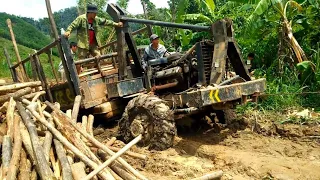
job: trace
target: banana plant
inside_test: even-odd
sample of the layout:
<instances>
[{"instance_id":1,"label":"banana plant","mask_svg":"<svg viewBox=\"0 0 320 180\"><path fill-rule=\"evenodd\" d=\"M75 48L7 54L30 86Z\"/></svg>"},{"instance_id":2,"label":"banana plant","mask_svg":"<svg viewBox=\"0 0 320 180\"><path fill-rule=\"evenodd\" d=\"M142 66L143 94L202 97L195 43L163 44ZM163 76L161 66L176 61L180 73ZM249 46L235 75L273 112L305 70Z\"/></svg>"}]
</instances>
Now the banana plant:
<instances>
[{"instance_id":1,"label":"banana plant","mask_svg":"<svg viewBox=\"0 0 320 180\"><path fill-rule=\"evenodd\" d=\"M172 17L175 17L174 21L178 23L189 22L199 22L203 23L210 24L213 22L215 7L215 5L214 0L197 0L193 1L185 0L176 0L172 2L171 3L172 12L174 12L174 16ZM180 41L183 50L185 50L190 47L190 42L192 38L194 33L191 32L193 31L178 29L175 38ZM202 13L193 14L191 13L187 13L187 10L191 3L195 3L196 6L199 7L199 12L206 12L206 14Z\"/></svg>"},{"instance_id":2,"label":"banana plant","mask_svg":"<svg viewBox=\"0 0 320 180\"><path fill-rule=\"evenodd\" d=\"M308 60L303 50L297 41L293 34L292 27L292 21L289 21L288 17L289 7L291 11L292 10L296 10L301 11L302 7L300 3L304 2L301 0L259 0L230 0L235 2L248 3L255 4L256 6L252 14L248 18L249 24L255 23L258 16L267 15L267 11L271 8L274 9L277 14L280 18L279 21L280 21L279 25L281 30L280 32L280 38L278 56L281 57L284 53L284 48L291 49L296 57L297 63ZM282 69L283 65L281 58L279 58L279 70Z\"/></svg>"}]
</instances>

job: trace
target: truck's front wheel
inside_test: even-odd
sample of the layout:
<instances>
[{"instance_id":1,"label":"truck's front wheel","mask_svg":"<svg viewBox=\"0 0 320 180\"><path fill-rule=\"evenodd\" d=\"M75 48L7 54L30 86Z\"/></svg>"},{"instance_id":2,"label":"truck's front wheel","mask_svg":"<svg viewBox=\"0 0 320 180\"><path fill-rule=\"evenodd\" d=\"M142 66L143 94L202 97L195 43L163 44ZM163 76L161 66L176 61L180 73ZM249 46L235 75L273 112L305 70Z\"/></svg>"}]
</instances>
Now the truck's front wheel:
<instances>
[{"instance_id":1,"label":"truck's front wheel","mask_svg":"<svg viewBox=\"0 0 320 180\"><path fill-rule=\"evenodd\" d=\"M174 137L176 134L176 130L173 112L166 104L165 102L156 96L143 94L131 100L126 107L123 115L119 123L119 135L122 136L125 141L128 142L140 134L144 135L143 136L143 140L138 145L145 146L149 146L150 149L160 150L164 150L171 147L173 145Z\"/></svg>"}]
</instances>

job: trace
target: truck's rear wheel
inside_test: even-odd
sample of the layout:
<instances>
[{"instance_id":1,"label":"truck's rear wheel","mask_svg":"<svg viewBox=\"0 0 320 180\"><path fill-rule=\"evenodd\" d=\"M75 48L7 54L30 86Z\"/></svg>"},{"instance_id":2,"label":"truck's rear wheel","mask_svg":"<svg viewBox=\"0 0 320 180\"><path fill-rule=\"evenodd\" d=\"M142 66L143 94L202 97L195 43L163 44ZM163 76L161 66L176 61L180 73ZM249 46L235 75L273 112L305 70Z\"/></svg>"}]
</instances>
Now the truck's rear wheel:
<instances>
[{"instance_id":1,"label":"truck's rear wheel","mask_svg":"<svg viewBox=\"0 0 320 180\"><path fill-rule=\"evenodd\" d=\"M176 134L176 130L173 113L163 100L155 96L143 94L133 99L129 102L121 119L119 122L119 135L122 136L125 141L128 142L140 134L144 135L143 136L143 140L138 145L145 146L149 146L150 149L161 150L165 150L173 145L174 137Z\"/></svg>"}]
</instances>

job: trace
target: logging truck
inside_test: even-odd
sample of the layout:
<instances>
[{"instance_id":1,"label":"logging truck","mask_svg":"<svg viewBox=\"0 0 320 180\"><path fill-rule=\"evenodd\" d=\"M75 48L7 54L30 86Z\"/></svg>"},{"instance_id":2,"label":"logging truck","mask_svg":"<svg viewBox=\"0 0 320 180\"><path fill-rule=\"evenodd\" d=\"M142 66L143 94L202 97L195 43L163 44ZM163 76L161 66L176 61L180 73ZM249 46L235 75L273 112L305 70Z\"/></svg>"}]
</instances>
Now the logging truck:
<instances>
[{"instance_id":1,"label":"logging truck","mask_svg":"<svg viewBox=\"0 0 320 180\"><path fill-rule=\"evenodd\" d=\"M175 119L197 114L199 118L207 114L215 114L221 123L226 123L228 111L236 106L249 100L256 101L259 94L266 90L266 79L260 79L252 80L243 62L240 51L234 37L232 21L228 19L222 19L209 26L201 26L131 18L126 16L125 11L115 4L108 4L107 11L115 22L123 22L124 26L116 29L116 40L100 48L113 47L114 52L95 57L74 61L70 52L67 39L63 35L47 46L31 55L20 63L10 66L13 79L17 81L16 68L27 61L31 61L32 71L31 79L40 80L47 93L45 98L52 102L59 102L64 110L71 108L77 95L82 95L81 108L89 110L98 115L102 115L106 118L111 118L120 115L119 126L119 135L127 142L142 134L143 138L139 145L148 146L152 149L163 150L172 146L176 132ZM185 53L174 53L160 60L156 59L149 61L146 69L142 68L141 59L143 48L137 48L133 35L146 31L152 31L151 26L157 26L187 29L195 31L209 32L212 38L203 40L196 43ZM56 77L56 83L49 83L39 59L39 55L49 51L52 47L57 47L66 73L67 81L62 82ZM132 32L130 23L146 24L145 28ZM78 75L75 66L80 65L88 68ZM231 69L235 72L236 76L229 78L226 73ZM52 61L50 55L48 61Z\"/></svg>"}]
</instances>

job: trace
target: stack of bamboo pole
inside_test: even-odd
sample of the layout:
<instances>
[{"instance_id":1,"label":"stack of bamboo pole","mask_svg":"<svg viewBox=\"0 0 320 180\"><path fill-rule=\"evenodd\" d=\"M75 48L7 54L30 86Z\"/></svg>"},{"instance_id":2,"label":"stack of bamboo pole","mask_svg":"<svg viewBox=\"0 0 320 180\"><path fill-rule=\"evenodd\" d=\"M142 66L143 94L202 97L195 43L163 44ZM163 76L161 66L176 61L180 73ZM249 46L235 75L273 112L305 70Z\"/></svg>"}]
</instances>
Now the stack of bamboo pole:
<instances>
[{"instance_id":1,"label":"stack of bamboo pole","mask_svg":"<svg viewBox=\"0 0 320 180\"><path fill-rule=\"evenodd\" d=\"M125 153L126 155L142 159L146 159L145 155L134 153L127 150L142 139L142 134L122 148L116 148L111 146L116 139L112 138L105 144L98 141L93 135L93 126L94 116L91 115L82 117L82 122L77 123L77 119L81 100L81 96L76 97L73 109L65 112L61 111L58 103L53 104L47 101L43 103L38 98L45 93L41 91L34 92L34 88L42 84L38 82L32 82L35 84L30 84L23 83L12 85L0 86L0 93L7 91L7 94L0 96L1 112L5 114L0 125L0 132L2 152L2 157L0 173L0 179L65 179L63 180L75 179L148 179L129 164L120 156ZM101 159L105 160L104 163Z\"/></svg>"}]
</instances>

